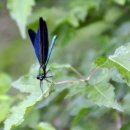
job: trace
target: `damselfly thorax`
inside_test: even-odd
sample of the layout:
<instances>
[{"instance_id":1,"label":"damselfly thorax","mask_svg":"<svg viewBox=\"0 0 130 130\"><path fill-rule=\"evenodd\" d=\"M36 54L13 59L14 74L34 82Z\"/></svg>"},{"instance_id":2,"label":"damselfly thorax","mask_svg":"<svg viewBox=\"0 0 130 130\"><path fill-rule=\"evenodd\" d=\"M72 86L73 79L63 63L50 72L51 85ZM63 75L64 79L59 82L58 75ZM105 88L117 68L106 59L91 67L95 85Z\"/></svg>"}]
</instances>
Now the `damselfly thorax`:
<instances>
[{"instance_id":1,"label":"damselfly thorax","mask_svg":"<svg viewBox=\"0 0 130 130\"><path fill-rule=\"evenodd\" d=\"M39 72L36 78L40 80L41 81L46 78L46 66L42 65L41 67L40 65Z\"/></svg>"}]
</instances>

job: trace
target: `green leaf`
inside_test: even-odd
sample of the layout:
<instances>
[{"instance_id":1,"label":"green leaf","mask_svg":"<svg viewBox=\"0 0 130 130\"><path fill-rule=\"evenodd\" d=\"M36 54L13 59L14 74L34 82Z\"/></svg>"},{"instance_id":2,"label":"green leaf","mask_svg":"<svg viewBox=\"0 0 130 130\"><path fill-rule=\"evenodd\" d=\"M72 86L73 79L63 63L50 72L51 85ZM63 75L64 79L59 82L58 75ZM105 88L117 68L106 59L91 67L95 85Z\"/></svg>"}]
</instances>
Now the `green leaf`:
<instances>
[{"instance_id":1,"label":"green leaf","mask_svg":"<svg viewBox=\"0 0 130 130\"><path fill-rule=\"evenodd\" d=\"M37 129L38 130L56 130L51 124L44 122L42 122L38 124Z\"/></svg>"},{"instance_id":2,"label":"green leaf","mask_svg":"<svg viewBox=\"0 0 130 130\"><path fill-rule=\"evenodd\" d=\"M77 40L83 38L86 40L86 38L88 38L92 36L99 36L100 35L104 32L112 28L113 28L113 24L105 22L106 21L98 21L94 22L86 26L85 27L78 30L77 31L77 35L75 39Z\"/></svg>"},{"instance_id":3,"label":"green leaf","mask_svg":"<svg viewBox=\"0 0 130 130\"><path fill-rule=\"evenodd\" d=\"M105 83L100 84L102 83L98 84L96 86L96 84L92 86L88 86L87 89L88 94L88 98L94 102L96 104L101 107L101 106L105 106L106 107L115 109L119 111L123 111L123 110L119 104L115 101L115 96L114 89L112 85Z\"/></svg>"},{"instance_id":4,"label":"green leaf","mask_svg":"<svg viewBox=\"0 0 130 130\"><path fill-rule=\"evenodd\" d=\"M121 5L124 5L126 1L127 0L114 0L115 2Z\"/></svg>"},{"instance_id":5,"label":"green leaf","mask_svg":"<svg viewBox=\"0 0 130 130\"><path fill-rule=\"evenodd\" d=\"M0 73L0 94L2 94L6 92L7 92L7 91L9 88L11 83L11 79L8 75L4 73Z\"/></svg>"},{"instance_id":6,"label":"green leaf","mask_svg":"<svg viewBox=\"0 0 130 130\"><path fill-rule=\"evenodd\" d=\"M64 16L62 16L63 18L63 20L65 20L69 22L69 24L70 22L72 26L77 27L79 26L79 22L84 22L87 16L90 9L96 9L98 8L100 4L100 0L94 1L96 0L86 0L88 1L80 0L81 1L77 0L71 0L70 2L69 0L68 6L70 10L69 13L67 10L65 18Z\"/></svg>"},{"instance_id":7,"label":"green leaf","mask_svg":"<svg viewBox=\"0 0 130 130\"><path fill-rule=\"evenodd\" d=\"M26 112L30 110L32 106L33 106L44 97L47 97L49 94L50 90L47 84L48 83L44 81L43 93L42 94L41 90L39 86L40 85L39 81L35 78L35 72L38 72L38 66L33 66L28 75L22 77L16 81L12 83L12 86L17 89L21 91L22 92L30 94L27 97L26 95L26 99L24 100L16 106L12 107L10 116L6 119L4 123L5 123L4 130L10 130L13 126L17 126L23 122L24 120L24 116L26 113Z\"/></svg>"},{"instance_id":8,"label":"green leaf","mask_svg":"<svg viewBox=\"0 0 130 130\"><path fill-rule=\"evenodd\" d=\"M125 113L130 115L130 104L129 106L130 102L130 94L128 92L128 94L124 96L122 103L124 110Z\"/></svg>"},{"instance_id":9,"label":"green leaf","mask_svg":"<svg viewBox=\"0 0 130 130\"><path fill-rule=\"evenodd\" d=\"M97 58L96 57L95 64L99 66L103 64L107 61L107 58L102 56Z\"/></svg>"},{"instance_id":10,"label":"green leaf","mask_svg":"<svg viewBox=\"0 0 130 130\"><path fill-rule=\"evenodd\" d=\"M10 14L12 18L13 19L15 20L19 28L21 34L24 39L26 37L25 28L26 30L27 20L30 15L32 10L32 6L34 5L34 0L26 0L28 1L24 0L20 1L22 0L8 0L7 2L7 6L10 12Z\"/></svg>"},{"instance_id":11,"label":"green leaf","mask_svg":"<svg viewBox=\"0 0 130 130\"><path fill-rule=\"evenodd\" d=\"M115 22L122 16L123 12L121 9L116 7L113 7L109 9L105 15L104 20L105 18L105 22L106 21L113 23Z\"/></svg>"},{"instance_id":12,"label":"green leaf","mask_svg":"<svg viewBox=\"0 0 130 130\"><path fill-rule=\"evenodd\" d=\"M79 7L83 7L82 8L87 10L95 8L93 9L97 9L100 5L101 0L96 0L98 1L92 0L86 0L88 1L80 0L81 1L77 0L71 0L71 2L70 0L68 4L70 9L74 9Z\"/></svg>"},{"instance_id":13,"label":"green leaf","mask_svg":"<svg viewBox=\"0 0 130 130\"><path fill-rule=\"evenodd\" d=\"M129 84L130 82L130 44L129 44L125 46L122 46L116 49L115 53L113 55L109 56L109 59L113 65L117 68L122 75L126 79Z\"/></svg>"},{"instance_id":14,"label":"green leaf","mask_svg":"<svg viewBox=\"0 0 130 130\"><path fill-rule=\"evenodd\" d=\"M8 96L4 95L0 95L0 109L1 107L0 116L0 123L6 118L9 112L10 106L10 98Z\"/></svg>"},{"instance_id":15,"label":"green leaf","mask_svg":"<svg viewBox=\"0 0 130 130\"><path fill-rule=\"evenodd\" d=\"M0 107L2 111L0 111L0 122L1 122L5 119L8 114L10 107L10 98L6 95L5 94L9 88L11 83L11 79L8 75L4 73L0 73Z\"/></svg>"},{"instance_id":16,"label":"green leaf","mask_svg":"<svg viewBox=\"0 0 130 130\"><path fill-rule=\"evenodd\" d=\"M115 98L114 88L109 82L109 81L113 75L113 70L107 69L103 68L105 69L99 69L90 80L89 83L90 85L86 87L86 90L88 94L87 97L91 100L97 105L100 106L104 106L106 107L115 109L119 111L123 111L123 109L117 102Z\"/></svg>"},{"instance_id":17,"label":"green leaf","mask_svg":"<svg viewBox=\"0 0 130 130\"><path fill-rule=\"evenodd\" d=\"M117 49L116 50L114 54L114 55L109 56L109 59L113 62L121 66L125 69L130 72L130 44L127 45L129 46L122 46Z\"/></svg>"},{"instance_id":18,"label":"green leaf","mask_svg":"<svg viewBox=\"0 0 130 130\"><path fill-rule=\"evenodd\" d=\"M98 8L100 4L100 0L94 1L96 0L90 0L86 1L82 0L81 1L75 0L70 0L72 1L67 1L62 3L58 6L57 7L49 8L44 7L40 9L38 8L32 15L32 20L31 18L30 22L34 22L41 16L43 16L46 20L47 18L48 23L51 23L50 26L54 26L54 25L56 26L60 24L60 25L67 22L68 23L75 27L77 27L78 26L80 21L84 21L88 13L89 9ZM67 10L63 8L63 6L67 8Z\"/></svg>"},{"instance_id":19,"label":"green leaf","mask_svg":"<svg viewBox=\"0 0 130 130\"><path fill-rule=\"evenodd\" d=\"M35 128L38 123L39 123L40 116L40 112L37 108L37 111L36 109L32 109L31 111L26 114L24 122L23 121L22 126L27 127L25 126L29 126L31 128Z\"/></svg>"},{"instance_id":20,"label":"green leaf","mask_svg":"<svg viewBox=\"0 0 130 130\"><path fill-rule=\"evenodd\" d=\"M87 113L87 109L83 108L83 110L82 108L76 117L75 117L72 123L71 127L74 127L83 116Z\"/></svg>"},{"instance_id":21,"label":"green leaf","mask_svg":"<svg viewBox=\"0 0 130 130\"><path fill-rule=\"evenodd\" d=\"M80 94L80 99L82 94L87 96L78 102L80 102L82 101L78 107L81 109L84 108L92 107L93 105L97 105L101 107L104 107L111 108L115 109L119 111L123 111L123 109L118 103L116 100L115 91L114 93L114 88L109 82L109 80L114 76L112 75L116 72L112 69L107 69L103 68L96 71L94 75L90 78L89 83L89 85L84 85L80 83L74 86L70 87L70 91L67 97L70 97L75 96ZM73 108L73 111L75 111L75 108ZM79 107L80 105L82 107ZM84 101L85 100L87 101Z\"/></svg>"}]
</instances>

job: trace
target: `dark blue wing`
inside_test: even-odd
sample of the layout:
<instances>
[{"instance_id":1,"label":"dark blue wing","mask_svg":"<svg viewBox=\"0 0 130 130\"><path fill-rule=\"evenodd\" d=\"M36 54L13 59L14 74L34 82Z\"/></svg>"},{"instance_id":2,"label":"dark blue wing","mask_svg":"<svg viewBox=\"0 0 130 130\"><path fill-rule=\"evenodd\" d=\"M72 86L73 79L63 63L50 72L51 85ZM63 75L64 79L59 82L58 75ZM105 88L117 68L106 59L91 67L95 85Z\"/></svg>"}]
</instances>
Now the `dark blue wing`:
<instances>
[{"instance_id":1,"label":"dark blue wing","mask_svg":"<svg viewBox=\"0 0 130 130\"><path fill-rule=\"evenodd\" d=\"M41 17L39 20L40 37L40 63L42 67L44 64L44 67L47 59L48 53L48 48L49 44L48 39L48 31L46 23Z\"/></svg>"},{"instance_id":2,"label":"dark blue wing","mask_svg":"<svg viewBox=\"0 0 130 130\"><path fill-rule=\"evenodd\" d=\"M34 48L35 52L36 55L41 66L45 65L44 66L44 67L46 66L48 62L53 48L56 38L56 36L53 37L51 44L48 51L48 47L49 45L48 38L48 31L46 23L41 17L39 20L39 25L37 33L36 34L33 30L29 29L28 32Z\"/></svg>"},{"instance_id":3,"label":"dark blue wing","mask_svg":"<svg viewBox=\"0 0 130 130\"><path fill-rule=\"evenodd\" d=\"M29 35L32 43L33 45L35 41L36 34L33 30L29 29L28 32Z\"/></svg>"},{"instance_id":4,"label":"dark blue wing","mask_svg":"<svg viewBox=\"0 0 130 130\"><path fill-rule=\"evenodd\" d=\"M39 63L40 61L40 38L39 40L40 34L40 30L38 29L37 35L33 30L29 29L28 32L29 35L34 48L36 56L37 56Z\"/></svg>"},{"instance_id":5,"label":"dark blue wing","mask_svg":"<svg viewBox=\"0 0 130 130\"><path fill-rule=\"evenodd\" d=\"M40 64L40 58L41 60L40 56L41 58L40 53L40 29L39 27L35 38L35 40L33 45L34 47L35 53L38 59L38 60Z\"/></svg>"},{"instance_id":6,"label":"dark blue wing","mask_svg":"<svg viewBox=\"0 0 130 130\"><path fill-rule=\"evenodd\" d=\"M47 65L51 54L53 48L56 40L56 36L57 35L53 36L49 49L47 59L45 65Z\"/></svg>"}]
</instances>

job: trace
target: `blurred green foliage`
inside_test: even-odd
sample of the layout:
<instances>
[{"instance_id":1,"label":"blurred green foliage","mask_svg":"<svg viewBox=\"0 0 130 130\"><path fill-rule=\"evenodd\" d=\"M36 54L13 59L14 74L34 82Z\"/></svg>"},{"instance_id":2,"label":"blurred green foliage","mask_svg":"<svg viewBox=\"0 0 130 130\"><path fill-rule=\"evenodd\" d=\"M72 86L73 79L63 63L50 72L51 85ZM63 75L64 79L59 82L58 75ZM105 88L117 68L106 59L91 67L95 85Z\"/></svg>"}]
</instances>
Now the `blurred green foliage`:
<instances>
[{"instance_id":1,"label":"blurred green foliage","mask_svg":"<svg viewBox=\"0 0 130 130\"><path fill-rule=\"evenodd\" d=\"M63 1L57 0L53 1L49 0L30 0L26 1L14 0L9 0L5 1L0 1L0 13L1 17L0 24L0 37L1 41L0 56L0 126L0 130L25 130L90 130L130 130L130 105L130 53L130 19L129 15L130 9L130 0L61 0ZM58 36L55 47L50 59L48 69L50 69L53 76L51 83L43 82L43 95L39 87L39 81L35 78L38 71L38 67L35 55L31 44L26 33L28 28L37 29L39 17L43 17L47 21L49 32L49 40L55 34ZM28 71L30 66L32 66L29 72Z\"/></svg>"}]
</instances>

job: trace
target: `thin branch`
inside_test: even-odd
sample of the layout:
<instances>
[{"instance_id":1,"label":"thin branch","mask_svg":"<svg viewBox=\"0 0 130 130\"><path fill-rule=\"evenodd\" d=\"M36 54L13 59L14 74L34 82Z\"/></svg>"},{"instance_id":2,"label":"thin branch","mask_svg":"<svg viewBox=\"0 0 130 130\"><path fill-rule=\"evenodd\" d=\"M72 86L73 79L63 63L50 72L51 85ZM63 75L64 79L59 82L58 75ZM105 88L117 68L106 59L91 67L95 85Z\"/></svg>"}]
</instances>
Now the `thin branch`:
<instances>
[{"instance_id":1,"label":"thin branch","mask_svg":"<svg viewBox=\"0 0 130 130\"><path fill-rule=\"evenodd\" d=\"M82 75L79 76L82 78L73 80L68 80L56 82L53 84L57 85L71 83L81 82L85 82L89 80L90 80L90 79L95 73L98 69L99 68L94 68L96 69L93 69L87 77L83 77ZM72 69L78 74L80 74L76 69L76 72L74 68Z\"/></svg>"},{"instance_id":2,"label":"thin branch","mask_svg":"<svg viewBox=\"0 0 130 130\"><path fill-rule=\"evenodd\" d=\"M84 78L84 76L72 66L68 67L81 78Z\"/></svg>"},{"instance_id":3,"label":"thin branch","mask_svg":"<svg viewBox=\"0 0 130 130\"><path fill-rule=\"evenodd\" d=\"M90 72L90 73L87 78L88 78L88 80L94 75L99 68L99 67L95 68Z\"/></svg>"}]
</instances>

